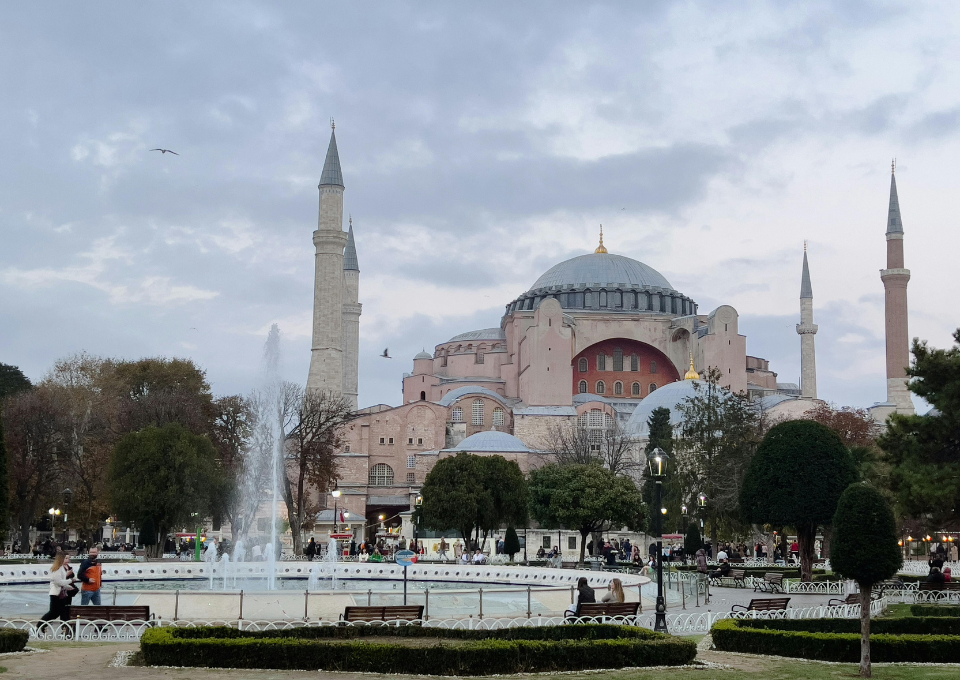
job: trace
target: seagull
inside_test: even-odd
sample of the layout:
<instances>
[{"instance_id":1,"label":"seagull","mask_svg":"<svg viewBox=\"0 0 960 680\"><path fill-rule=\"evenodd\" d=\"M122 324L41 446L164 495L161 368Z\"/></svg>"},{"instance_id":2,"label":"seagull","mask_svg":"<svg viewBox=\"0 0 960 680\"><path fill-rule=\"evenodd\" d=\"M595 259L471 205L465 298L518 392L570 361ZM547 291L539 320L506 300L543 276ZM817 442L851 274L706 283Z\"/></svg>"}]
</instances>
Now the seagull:
<instances>
[{"instance_id":1,"label":"seagull","mask_svg":"<svg viewBox=\"0 0 960 680\"><path fill-rule=\"evenodd\" d=\"M175 155L179 155L178 153L168 149L156 148L155 149L151 149L151 151L159 151L163 154L170 153Z\"/></svg>"},{"instance_id":2,"label":"seagull","mask_svg":"<svg viewBox=\"0 0 960 680\"><path fill-rule=\"evenodd\" d=\"M394 357L389 356L388 349L386 347L381 356L380 354L381 358L386 358L391 359Z\"/></svg>"}]
</instances>

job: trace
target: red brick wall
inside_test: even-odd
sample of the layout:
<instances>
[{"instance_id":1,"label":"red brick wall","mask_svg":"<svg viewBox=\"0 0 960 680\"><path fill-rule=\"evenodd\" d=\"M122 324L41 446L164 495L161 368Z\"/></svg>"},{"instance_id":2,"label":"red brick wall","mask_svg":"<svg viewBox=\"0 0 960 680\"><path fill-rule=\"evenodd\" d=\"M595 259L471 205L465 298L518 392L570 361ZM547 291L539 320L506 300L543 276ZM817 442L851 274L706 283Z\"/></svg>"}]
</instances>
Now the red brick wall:
<instances>
[{"instance_id":1,"label":"red brick wall","mask_svg":"<svg viewBox=\"0 0 960 680\"><path fill-rule=\"evenodd\" d=\"M579 384L582 379L587 381L587 393L596 394L597 382L601 380L605 383L604 397L632 397L632 383L640 382L641 392L638 398L649 396L649 385L654 382L658 387L679 380L680 376L666 355L649 345L631 340L621 339L605 340L589 347L575 357L573 361L573 394L579 393ZM613 371L614 350L618 348L624 352L623 371ZM601 371L597 369L597 359L600 352L606 356L606 370ZM631 371L631 355L637 354L639 361L639 371ZM614 386L617 381L623 382L623 395L615 395ZM585 373L580 371L580 358L587 358L588 369ZM651 372L652 362L656 362L657 372Z\"/></svg>"}]
</instances>

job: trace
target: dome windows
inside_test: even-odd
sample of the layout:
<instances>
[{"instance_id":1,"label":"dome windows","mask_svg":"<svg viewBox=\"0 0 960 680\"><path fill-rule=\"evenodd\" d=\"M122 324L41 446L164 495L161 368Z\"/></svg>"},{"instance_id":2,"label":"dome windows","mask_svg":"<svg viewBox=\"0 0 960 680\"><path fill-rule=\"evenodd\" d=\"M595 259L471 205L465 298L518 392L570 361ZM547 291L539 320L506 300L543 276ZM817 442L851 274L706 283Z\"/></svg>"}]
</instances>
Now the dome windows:
<instances>
[{"instance_id":1,"label":"dome windows","mask_svg":"<svg viewBox=\"0 0 960 680\"><path fill-rule=\"evenodd\" d=\"M654 392L657 388L657 384L655 383L651 383L649 386L649 393L650 393Z\"/></svg>"},{"instance_id":2,"label":"dome windows","mask_svg":"<svg viewBox=\"0 0 960 680\"><path fill-rule=\"evenodd\" d=\"M579 359L578 366L579 372L584 373L588 372L588 362L587 358L583 357Z\"/></svg>"},{"instance_id":3,"label":"dome windows","mask_svg":"<svg viewBox=\"0 0 960 680\"><path fill-rule=\"evenodd\" d=\"M650 365L650 373L655 374L659 371L658 370L657 364L655 360L651 360Z\"/></svg>"},{"instance_id":4,"label":"dome windows","mask_svg":"<svg viewBox=\"0 0 960 680\"><path fill-rule=\"evenodd\" d=\"M597 355L597 371L603 371L607 370L606 367L606 357L603 353Z\"/></svg>"},{"instance_id":5,"label":"dome windows","mask_svg":"<svg viewBox=\"0 0 960 680\"><path fill-rule=\"evenodd\" d=\"M596 386L596 394L601 395L605 394L606 387L604 381L600 380L602 381L597 381Z\"/></svg>"},{"instance_id":6,"label":"dome windows","mask_svg":"<svg viewBox=\"0 0 960 680\"><path fill-rule=\"evenodd\" d=\"M632 354L630 358L630 371L635 372L639 371L639 358L637 354Z\"/></svg>"},{"instance_id":7,"label":"dome windows","mask_svg":"<svg viewBox=\"0 0 960 680\"><path fill-rule=\"evenodd\" d=\"M632 396L641 396L641 387L639 382L633 382L631 389Z\"/></svg>"},{"instance_id":8,"label":"dome windows","mask_svg":"<svg viewBox=\"0 0 960 680\"><path fill-rule=\"evenodd\" d=\"M578 388L578 392L581 394L585 394L588 390L588 386L587 381L583 380L580 380L579 383Z\"/></svg>"},{"instance_id":9,"label":"dome windows","mask_svg":"<svg viewBox=\"0 0 960 680\"><path fill-rule=\"evenodd\" d=\"M472 424L476 426L483 425L484 419L484 404L483 400L477 399L472 403Z\"/></svg>"},{"instance_id":10,"label":"dome windows","mask_svg":"<svg viewBox=\"0 0 960 680\"><path fill-rule=\"evenodd\" d=\"M615 348L613 355L613 371L623 371L623 351L619 348Z\"/></svg>"},{"instance_id":11,"label":"dome windows","mask_svg":"<svg viewBox=\"0 0 960 680\"><path fill-rule=\"evenodd\" d=\"M617 381L614 385L614 394L617 395L622 395L623 393L623 383L619 381Z\"/></svg>"}]
</instances>

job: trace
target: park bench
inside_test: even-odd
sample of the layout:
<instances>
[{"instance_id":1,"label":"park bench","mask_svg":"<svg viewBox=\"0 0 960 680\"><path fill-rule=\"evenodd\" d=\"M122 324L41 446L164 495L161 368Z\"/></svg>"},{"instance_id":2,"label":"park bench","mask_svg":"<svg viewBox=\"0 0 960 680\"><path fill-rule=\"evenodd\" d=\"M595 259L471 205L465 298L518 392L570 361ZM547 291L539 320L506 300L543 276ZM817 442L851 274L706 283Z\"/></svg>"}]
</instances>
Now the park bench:
<instances>
[{"instance_id":1,"label":"park bench","mask_svg":"<svg viewBox=\"0 0 960 680\"><path fill-rule=\"evenodd\" d=\"M765 573L762 580L758 580L754 579L754 591L761 590L765 592L770 592L774 593L778 592L782 592L783 573L773 572L775 573Z\"/></svg>"},{"instance_id":2,"label":"park bench","mask_svg":"<svg viewBox=\"0 0 960 680\"><path fill-rule=\"evenodd\" d=\"M602 619L617 617L627 617L636 616L640 603L612 603L588 603L578 604L575 614L567 617L569 619L589 618Z\"/></svg>"},{"instance_id":3,"label":"park bench","mask_svg":"<svg viewBox=\"0 0 960 680\"><path fill-rule=\"evenodd\" d=\"M745 612L756 611L785 611L791 598L768 598L766 599L751 599L750 604L746 606L735 604L731 609L731 613L741 611Z\"/></svg>"},{"instance_id":4,"label":"park bench","mask_svg":"<svg viewBox=\"0 0 960 680\"><path fill-rule=\"evenodd\" d=\"M905 587L905 582L901 579L893 579L889 580L886 580L874 586L874 590L882 593L887 590L903 590Z\"/></svg>"},{"instance_id":5,"label":"park bench","mask_svg":"<svg viewBox=\"0 0 960 680\"><path fill-rule=\"evenodd\" d=\"M860 595L857 593L852 593L842 599L838 598L831 598L828 602L828 606L860 605Z\"/></svg>"},{"instance_id":6,"label":"park bench","mask_svg":"<svg viewBox=\"0 0 960 680\"><path fill-rule=\"evenodd\" d=\"M92 621L148 621L152 618L149 606L123 606L113 605L109 606L85 605L71 606L71 618Z\"/></svg>"},{"instance_id":7,"label":"park bench","mask_svg":"<svg viewBox=\"0 0 960 680\"><path fill-rule=\"evenodd\" d=\"M732 581L734 587L746 587L745 578L746 571L743 569L732 569L727 576L713 579L713 585L723 585L723 581Z\"/></svg>"},{"instance_id":8,"label":"park bench","mask_svg":"<svg viewBox=\"0 0 960 680\"><path fill-rule=\"evenodd\" d=\"M926 582L924 581L919 583L919 591L951 591L960 590L960 581L953 581L941 583Z\"/></svg>"},{"instance_id":9,"label":"park bench","mask_svg":"<svg viewBox=\"0 0 960 680\"><path fill-rule=\"evenodd\" d=\"M402 606L347 606L340 618L342 623L381 621L379 622L396 621L412 621L422 619L424 609L422 605Z\"/></svg>"}]
</instances>

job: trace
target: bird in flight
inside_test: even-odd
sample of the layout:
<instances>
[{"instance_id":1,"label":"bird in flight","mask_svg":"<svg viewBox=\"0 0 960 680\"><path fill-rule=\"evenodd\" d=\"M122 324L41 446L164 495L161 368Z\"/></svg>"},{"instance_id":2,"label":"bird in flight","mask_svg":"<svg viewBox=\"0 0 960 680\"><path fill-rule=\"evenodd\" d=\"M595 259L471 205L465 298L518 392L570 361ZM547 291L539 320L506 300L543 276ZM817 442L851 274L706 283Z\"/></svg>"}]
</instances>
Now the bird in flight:
<instances>
[{"instance_id":1,"label":"bird in flight","mask_svg":"<svg viewBox=\"0 0 960 680\"><path fill-rule=\"evenodd\" d=\"M389 351L386 347L381 356L380 354L381 358L386 358L391 359L394 357L389 356Z\"/></svg>"},{"instance_id":2,"label":"bird in flight","mask_svg":"<svg viewBox=\"0 0 960 680\"><path fill-rule=\"evenodd\" d=\"M155 149L151 149L151 151L159 151L163 154L170 153L174 155L179 155L178 153L168 149L156 148Z\"/></svg>"}]
</instances>

